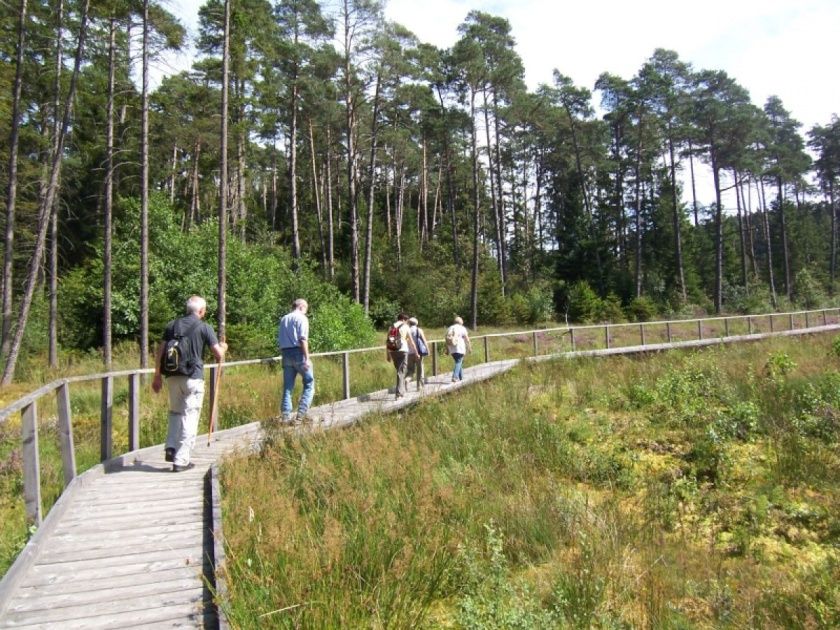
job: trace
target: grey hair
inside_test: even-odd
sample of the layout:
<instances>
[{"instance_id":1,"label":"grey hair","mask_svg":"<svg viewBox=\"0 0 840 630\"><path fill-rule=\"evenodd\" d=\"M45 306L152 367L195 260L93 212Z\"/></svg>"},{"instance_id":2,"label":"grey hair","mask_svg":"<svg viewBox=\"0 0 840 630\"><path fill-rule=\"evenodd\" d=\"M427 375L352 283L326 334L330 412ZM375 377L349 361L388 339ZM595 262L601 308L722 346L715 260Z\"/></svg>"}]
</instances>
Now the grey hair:
<instances>
[{"instance_id":1,"label":"grey hair","mask_svg":"<svg viewBox=\"0 0 840 630\"><path fill-rule=\"evenodd\" d=\"M202 310L206 310L206 300L200 296L194 295L187 300L186 305L186 309L187 313L191 313L198 314Z\"/></svg>"},{"instance_id":2,"label":"grey hair","mask_svg":"<svg viewBox=\"0 0 840 630\"><path fill-rule=\"evenodd\" d=\"M294 309L298 309L304 306L308 306L308 302L305 299L301 298L297 298L293 303L293 307Z\"/></svg>"},{"instance_id":3,"label":"grey hair","mask_svg":"<svg viewBox=\"0 0 840 630\"><path fill-rule=\"evenodd\" d=\"M454 323L456 324L463 325L463 320L460 316L456 316L454 319Z\"/></svg>"}]
</instances>

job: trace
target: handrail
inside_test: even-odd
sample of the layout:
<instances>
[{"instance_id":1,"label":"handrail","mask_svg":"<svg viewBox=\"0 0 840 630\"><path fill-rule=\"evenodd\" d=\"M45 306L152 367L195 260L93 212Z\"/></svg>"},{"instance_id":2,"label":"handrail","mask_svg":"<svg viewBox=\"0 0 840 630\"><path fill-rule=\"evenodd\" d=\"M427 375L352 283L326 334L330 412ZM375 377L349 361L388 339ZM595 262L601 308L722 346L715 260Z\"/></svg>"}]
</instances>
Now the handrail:
<instances>
[{"instance_id":1,"label":"handrail","mask_svg":"<svg viewBox=\"0 0 840 630\"><path fill-rule=\"evenodd\" d=\"M58 379L40 387L0 410L0 424L17 412L21 412L24 480L24 497L28 519L39 525L43 518L42 514L38 449L38 400L56 391L60 442L66 489L76 475L76 469L70 399L70 384L101 381L100 423L101 427L100 446L101 461L112 458L113 408L114 379L128 378L128 452L139 449L139 403L141 375L154 373L154 368L144 368L66 377ZM774 330L774 318L788 318L788 330L794 330L794 317L805 316L805 325L802 330L812 328L811 315L822 315L822 326L827 325L828 312L832 312L840 319L840 308L832 308L751 315L737 315L627 323L605 323L573 326L561 326L510 332L492 333L471 337L474 342L483 341L484 361L490 362L489 340L498 338L531 335L533 347L533 356L540 356L539 334L559 332L568 334L572 353L577 351L581 337L575 333L602 329L604 346L609 350L613 339L610 333L617 329L638 328L642 348L647 345L646 330L656 326L665 326L668 344L672 342L672 326L697 324L697 340L703 340L703 323L724 322L725 328L721 338L730 337L730 322L747 320L747 336L756 334L754 326L758 320L767 319L772 334ZM382 346L313 353L313 357L342 357L343 397L350 399L350 355L383 350ZM275 364L281 360L280 355L262 358L225 362L225 369L246 365ZM446 340L434 339L429 342L433 375L437 374L438 348ZM210 373L209 383L212 391L215 373L220 367L216 363L204 365Z\"/></svg>"}]
</instances>

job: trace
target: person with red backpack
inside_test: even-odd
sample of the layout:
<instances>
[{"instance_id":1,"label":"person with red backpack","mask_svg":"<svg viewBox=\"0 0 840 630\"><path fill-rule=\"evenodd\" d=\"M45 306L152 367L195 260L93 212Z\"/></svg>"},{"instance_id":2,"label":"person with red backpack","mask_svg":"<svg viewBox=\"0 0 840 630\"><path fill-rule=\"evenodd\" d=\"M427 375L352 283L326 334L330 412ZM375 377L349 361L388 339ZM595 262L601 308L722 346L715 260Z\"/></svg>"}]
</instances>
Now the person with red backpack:
<instances>
[{"instance_id":1,"label":"person with red backpack","mask_svg":"<svg viewBox=\"0 0 840 630\"><path fill-rule=\"evenodd\" d=\"M417 349L413 339L411 338L409 326L407 322L409 316L400 312L396 320L389 329L386 339L386 359L394 363L396 371L396 399L402 398L406 392L406 377L408 366L408 356L411 351L416 353Z\"/></svg>"}]
</instances>

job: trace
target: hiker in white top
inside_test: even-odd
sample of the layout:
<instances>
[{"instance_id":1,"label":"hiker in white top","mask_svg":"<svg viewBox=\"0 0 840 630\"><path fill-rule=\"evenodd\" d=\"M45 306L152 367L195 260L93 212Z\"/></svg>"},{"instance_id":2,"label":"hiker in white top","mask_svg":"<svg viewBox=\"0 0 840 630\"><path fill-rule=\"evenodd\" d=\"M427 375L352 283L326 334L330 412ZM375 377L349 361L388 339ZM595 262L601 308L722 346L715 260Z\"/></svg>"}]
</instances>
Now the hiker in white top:
<instances>
[{"instance_id":1,"label":"hiker in white top","mask_svg":"<svg viewBox=\"0 0 840 630\"><path fill-rule=\"evenodd\" d=\"M447 349L449 354L453 357L454 363L454 367L451 381L454 382L463 380L463 360L466 353L471 351L471 344L467 330L463 325L462 317L456 316L453 323L447 331L446 336Z\"/></svg>"},{"instance_id":2,"label":"hiker in white top","mask_svg":"<svg viewBox=\"0 0 840 630\"><path fill-rule=\"evenodd\" d=\"M396 371L396 399L402 398L406 392L406 378L409 352L413 349L416 353L416 348L409 332L409 327L407 323L408 317L405 313L400 313L389 331L386 342L387 359L394 363Z\"/></svg>"},{"instance_id":3,"label":"hiker in white top","mask_svg":"<svg viewBox=\"0 0 840 630\"><path fill-rule=\"evenodd\" d=\"M418 319L412 316L408 321L409 330L409 334L414 343L414 348L409 352L407 373L409 377L415 379L417 391L421 389L425 383L423 358L429 354L428 346L428 342L422 329L418 325Z\"/></svg>"}]
</instances>

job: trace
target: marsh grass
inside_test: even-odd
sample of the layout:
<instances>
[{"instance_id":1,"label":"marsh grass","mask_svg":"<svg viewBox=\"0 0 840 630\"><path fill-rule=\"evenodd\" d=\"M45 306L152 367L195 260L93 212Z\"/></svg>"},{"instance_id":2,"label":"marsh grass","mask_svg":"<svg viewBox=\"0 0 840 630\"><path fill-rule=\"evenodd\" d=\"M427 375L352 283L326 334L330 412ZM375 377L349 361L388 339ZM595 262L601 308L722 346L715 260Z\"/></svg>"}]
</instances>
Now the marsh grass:
<instances>
[{"instance_id":1,"label":"marsh grass","mask_svg":"<svg viewBox=\"0 0 840 630\"><path fill-rule=\"evenodd\" d=\"M545 628L568 627L740 628L835 627L840 623L840 484L839 424L840 380L828 336L632 358L564 360L518 368L504 376L392 416L373 416L350 430L305 436L277 435L259 456L230 458L223 467L224 527L228 550L226 611L235 627L319 628L358 627Z\"/></svg>"}]
</instances>

